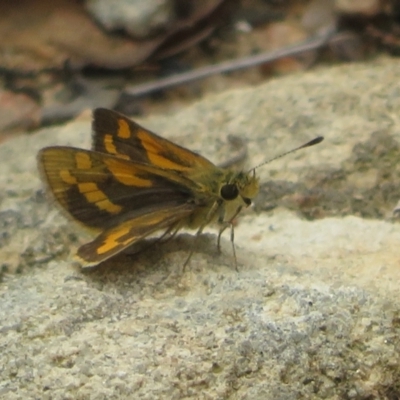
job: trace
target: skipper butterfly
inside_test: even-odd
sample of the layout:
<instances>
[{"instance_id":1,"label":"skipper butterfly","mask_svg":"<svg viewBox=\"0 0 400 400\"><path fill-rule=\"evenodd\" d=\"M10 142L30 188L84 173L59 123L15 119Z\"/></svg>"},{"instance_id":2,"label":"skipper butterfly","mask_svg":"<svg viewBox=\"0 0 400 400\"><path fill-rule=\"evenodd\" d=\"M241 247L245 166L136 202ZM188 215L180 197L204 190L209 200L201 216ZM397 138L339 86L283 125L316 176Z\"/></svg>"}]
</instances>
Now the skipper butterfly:
<instances>
[{"instance_id":1,"label":"skipper butterfly","mask_svg":"<svg viewBox=\"0 0 400 400\"><path fill-rule=\"evenodd\" d=\"M250 206L259 189L259 182L254 170L264 163L248 171L236 172L228 168L218 167L203 157L149 131L123 115L108 109L99 108L93 111L93 141L92 150L62 146L46 147L38 153L38 163L42 176L54 198L75 220L98 232L94 240L81 246L76 254L84 266L96 265L158 232L163 232L161 236L174 235L182 228L197 229L196 237L201 234L206 225L215 221L221 225L218 241L218 249L221 235L226 227L231 227L231 239L234 252L233 231L233 221L243 208ZM320 143L324 138L318 137L304 145L280 155L274 159L299 149ZM193 248L186 261L185 266L193 252Z\"/></svg>"}]
</instances>

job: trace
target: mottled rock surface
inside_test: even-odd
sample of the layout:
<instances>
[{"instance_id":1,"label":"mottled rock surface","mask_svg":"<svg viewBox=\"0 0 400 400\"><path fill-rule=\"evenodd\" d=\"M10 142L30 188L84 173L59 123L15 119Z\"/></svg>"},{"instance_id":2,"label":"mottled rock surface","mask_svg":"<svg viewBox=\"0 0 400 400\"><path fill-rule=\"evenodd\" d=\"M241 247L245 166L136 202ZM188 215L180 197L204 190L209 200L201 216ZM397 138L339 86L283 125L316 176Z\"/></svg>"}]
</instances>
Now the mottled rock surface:
<instances>
[{"instance_id":1,"label":"mottled rock surface","mask_svg":"<svg viewBox=\"0 0 400 400\"><path fill-rule=\"evenodd\" d=\"M245 137L249 146L248 168L318 135L326 136L323 143L271 163L258 170L263 185L254 210L245 210L235 230L239 270L235 271L228 235L223 240L223 254L217 256L215 231L211 227L198 242L191 263L182 275L181 268L194 239L186 233L134 256L122 255L90 271L81 271L73 263L70 253L88 238L44 199L35 164L35 153L43 146L57 144L90 147L90 117L8 142L0 148L0 223L1 297L0 322L0 397L7 399L167 399L394 399L400 397L400 319L398 297L400 286L400 226L389 218L399 198L400 72L397 60L384 59L370 63L327 68L270 81L263 86L224 93L201 101L175 115L151 117L141 123L218 162L233 153L226 141L228 133Z\"/></svg>"}]
</instances>

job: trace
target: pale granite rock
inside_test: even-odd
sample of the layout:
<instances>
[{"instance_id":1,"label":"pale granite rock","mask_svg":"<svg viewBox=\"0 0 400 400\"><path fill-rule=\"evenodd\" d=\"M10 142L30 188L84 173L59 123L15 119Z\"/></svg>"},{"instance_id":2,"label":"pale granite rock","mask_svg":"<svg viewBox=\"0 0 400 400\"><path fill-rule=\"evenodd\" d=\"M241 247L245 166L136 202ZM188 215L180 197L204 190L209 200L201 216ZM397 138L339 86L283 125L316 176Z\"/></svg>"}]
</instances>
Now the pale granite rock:
<instances>
[{"instance_id":1,"label":"pale granite rock","mask_svg":"<svg viewBox=\"0 0 400 400\"><path fill-rule=\"evenodd\" d=\"M393 399L400 396L400 307L397 300L400 287L400 226L389 218L398 200L400 121L400 70L397 60L385 59L375 62L327 68L274 80L260 87L238 90L212 96L174 115L152 117L141 123L219 162L231 153L226 138L228 134L244 135L249 142L249 167L320 134L327 138L321 145L290 155L258 170L263 186L255 208L242 214L235 231L239 271L234 269L228 234L223 241L223 255L217 256L215 230L201 237L188 269L181 276L181 267L193 241L187 233L133 257L121 256L85 273L74 266L68 253L85 240L80 230L44 201L35 165L35 152L44 145L61 144L90 147L90 117L84 117L61 128L50 128L29 137L18 138L0 147L1 170L0 219L0 258L2 266L0 325L1 364L0 369L0 397L6 399L275 399ZM313 220L299 217L300 212Z\"/></svg>"},{"instance_id":2,"label":"pale granite rock","mask_svg":"<svg viewBox=\"0 0 400 400\"><path fill-rule=\"evenodd\" d=\"M94 17L103 26L108 30L123 30L136 37L141 37L145 38L161 29L165 29L175 18L173 7L173 2L169 0L126 0L117 2L108 0L85 0L86 8Z\"/></svg>"}]
</instances>

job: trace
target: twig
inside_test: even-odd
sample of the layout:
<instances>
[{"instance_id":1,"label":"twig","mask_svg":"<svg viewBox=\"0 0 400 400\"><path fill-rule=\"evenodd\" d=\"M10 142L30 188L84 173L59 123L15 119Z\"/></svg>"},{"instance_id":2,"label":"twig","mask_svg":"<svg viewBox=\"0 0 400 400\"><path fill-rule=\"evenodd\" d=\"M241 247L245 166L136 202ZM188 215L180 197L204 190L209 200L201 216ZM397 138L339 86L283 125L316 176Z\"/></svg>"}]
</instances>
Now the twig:
<instances>
[{"instance_id":1,"label":"twig","mask_svg":"<svg viewBox=\"0 0 400 400\"><path fill-rule=\"evenodd\" d=\"M331 39L333 32L331 31L320 36L315 37L299 44L281 49L271 52L267 52L235 60L228 61L217 64L204 67L191 71L178 74L146 83L137 85L130 88L126 88L123 93L129 96L142 96L150 93L186 83L202 79L212 75L220 74L239 70L274 61L281 58L295 55L322 47Z\"/></svg>"}]
</instances>

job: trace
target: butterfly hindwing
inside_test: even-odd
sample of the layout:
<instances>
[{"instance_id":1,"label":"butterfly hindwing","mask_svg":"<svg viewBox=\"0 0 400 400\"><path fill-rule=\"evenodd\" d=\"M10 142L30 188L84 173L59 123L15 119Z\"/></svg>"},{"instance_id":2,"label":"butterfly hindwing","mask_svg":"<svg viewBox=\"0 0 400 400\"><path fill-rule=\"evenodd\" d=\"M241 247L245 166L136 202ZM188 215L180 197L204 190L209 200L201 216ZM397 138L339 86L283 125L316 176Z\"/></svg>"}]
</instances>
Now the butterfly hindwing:
<instances>
[{"instance_id":1,"label":"butterfly hindwing","mask_svg":"<svg viewBox=\"0 0 400 400\"><path fill-rule=\"evenodd\" d=\"M172 204L170 205L165 205L163 209L148 212L126 220L115 226L103 232L92 241L82 246L78 249L77 256L87 266L99 263L117 254L145 238L158 230L171 228L178 224L186 217L192 213L193 209L189 204L184 204L177 206Z\"/></svg>"}]
</instances>

